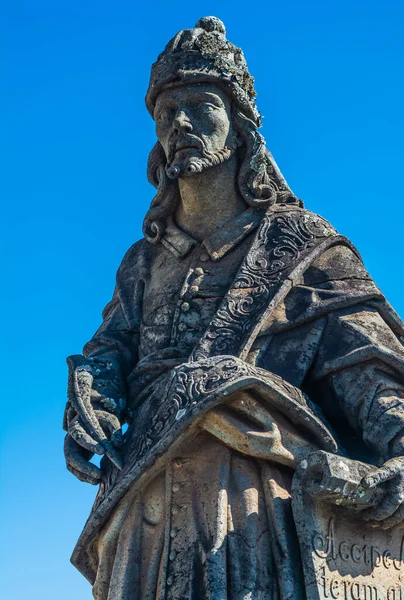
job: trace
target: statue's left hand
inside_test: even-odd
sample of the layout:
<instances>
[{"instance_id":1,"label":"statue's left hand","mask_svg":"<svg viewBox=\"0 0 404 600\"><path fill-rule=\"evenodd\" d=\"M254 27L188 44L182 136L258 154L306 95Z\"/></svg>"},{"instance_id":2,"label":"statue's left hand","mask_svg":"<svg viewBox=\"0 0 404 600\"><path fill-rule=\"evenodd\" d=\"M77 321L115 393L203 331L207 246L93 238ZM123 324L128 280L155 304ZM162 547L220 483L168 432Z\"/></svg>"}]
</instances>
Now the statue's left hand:
<instances>
[{"instance_id":1,"label":"statue's left hand","mask_svg":"<svg viewBox=\"0 0 404 600\"><path fill-rule=\"evenodd\" d=\"M374 488L380 484L387 483L387 489L386 494L381 500L378 505L363 512L363 517L370 525L384 529L388 529L404 521L404 457L397 457L389 460L381 467L364 477L361 484L365 489Z\"/></svg>"}]
</instances>

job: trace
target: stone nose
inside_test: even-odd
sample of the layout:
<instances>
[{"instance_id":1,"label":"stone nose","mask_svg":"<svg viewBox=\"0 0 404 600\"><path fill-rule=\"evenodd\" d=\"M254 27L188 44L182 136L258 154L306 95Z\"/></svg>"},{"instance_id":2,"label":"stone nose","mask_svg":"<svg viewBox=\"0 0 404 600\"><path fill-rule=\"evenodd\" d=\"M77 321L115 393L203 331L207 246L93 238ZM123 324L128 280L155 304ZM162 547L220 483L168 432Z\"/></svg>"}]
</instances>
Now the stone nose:
<instances>
[{"instance_id":1,"label":"stone nose","mask_svg":"<svg viewBox=\"0 0 404 600\"><path fill-rule=\"evenodd\" d=\"M192 131L193 127L191 122L188 116L184 110L179 110L175 116L173 123L173 128L177 133L180 131Z\"/></svg>"}]
</instances>

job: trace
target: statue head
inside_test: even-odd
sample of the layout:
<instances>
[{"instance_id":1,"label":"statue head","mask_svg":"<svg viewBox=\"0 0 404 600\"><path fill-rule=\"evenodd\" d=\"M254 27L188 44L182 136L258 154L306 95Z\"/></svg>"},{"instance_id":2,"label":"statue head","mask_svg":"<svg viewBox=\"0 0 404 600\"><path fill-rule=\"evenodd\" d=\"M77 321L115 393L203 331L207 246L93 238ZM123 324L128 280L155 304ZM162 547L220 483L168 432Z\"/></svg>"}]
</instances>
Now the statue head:
<instances>
[{"instance_id":1,"label":"statue head","mask_svg":"<svg viewBox=\"0 0 404 600\"><path fill-rule=\"evenodd\" d=\"M154 113L156 124L156 132L159 142L163 149L166 159L165 171L168 177L173 180L183 177L190 177L207 169L227 161L235 151L238 144L237 133L233 127L230 101L226 94L215 83L193 83L162 91L157 98Z\"/></svg>"},{"instance_id":2,"label":"statue head","mask_svg":"<svg viewBox=\"0 0 404 600\"><path fill-rule=\"evenodd\" d=\"M152 67L150 82L146 97L147 108L156 122L156 130L158 141L150 153L148 164L148 180L158 189L143 223L144 236L152 243L158 243L165 231L166 219L174 213L180 201L178 178L190 177L223 163L235 154L238 167L237 181L240 194L248 206L263 209L277 202L301 203L294 196L280 172L258 129L262 123L255 102L254 80L249 72L242 51L227 40L224 24L215 17L206 17L199 20L194 29L181 31L171 40Z\"/></svg>"}]
</instances>

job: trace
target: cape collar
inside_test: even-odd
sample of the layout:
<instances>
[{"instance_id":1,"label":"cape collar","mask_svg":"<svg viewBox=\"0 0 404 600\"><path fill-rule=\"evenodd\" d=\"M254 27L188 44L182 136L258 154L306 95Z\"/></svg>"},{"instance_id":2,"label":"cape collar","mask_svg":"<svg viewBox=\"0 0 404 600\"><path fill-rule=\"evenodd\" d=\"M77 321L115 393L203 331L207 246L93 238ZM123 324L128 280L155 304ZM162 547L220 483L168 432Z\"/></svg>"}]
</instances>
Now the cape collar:
<instances>
[{"instance_id":1,"label":"cape collar","mask_svg":"<svg viewBox=\"0 0 404 600\"><path fill-rule=\"evenodd\" d=\"M213 261L219 260L243 240L246 236L257 228L265 213L261 210L249 208L228 222L200 243ZM161 241L164 246L172 252L178 258L184 258L199 242L178 227L171 217L167 225L165 233Z\"/></svg>"}]
</instances>

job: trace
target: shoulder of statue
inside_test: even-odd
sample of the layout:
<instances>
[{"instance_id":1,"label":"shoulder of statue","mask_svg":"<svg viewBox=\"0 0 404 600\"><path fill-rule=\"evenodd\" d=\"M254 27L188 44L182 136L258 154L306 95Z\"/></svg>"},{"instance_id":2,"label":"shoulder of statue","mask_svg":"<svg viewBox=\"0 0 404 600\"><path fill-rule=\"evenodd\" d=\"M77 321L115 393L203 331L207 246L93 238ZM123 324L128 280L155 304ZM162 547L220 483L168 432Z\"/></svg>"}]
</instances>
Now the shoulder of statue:
<instances>
[{"instance_id":1,"label":"shoulder of statue","mask_svg":"<svg viewBox=\"0 0 404 600\"><path fill-rule=\"evenodd\" d=\"M128 249L123 258L117 273L117 279L126 278L133 275L135 272L139 273L139 270L142 270L146 261L147 250L149 245L144 238L142 238L136 242Z\"/></svg>"},{"instance_id":2,"label":"shoulder of statue","mask_svg":"<svg viewBox=\"0 0 404 600\"><path fill-rule=\"evenodd\" d=\"M314 212L309 210L303 206L295 203L289 204L274 204L268 209L266 215L276 217L283 217L282 216L293 218L297 221L305 222L319 222L328 229L335 234L337 233L336 229L322 216Z\"/></svg>"},{"instance_id":3,"label":"shoulder of statue","mask_svg":"<svg viewBox=\"0 0 404 600\"><path fill-rule=\"evenodd\" d=\"M321 253L308 268L305 277L307 285L329 280L350 278L367 280L371 279L365 268L361 257L357 249L348 239L341 235L337 231L324 217L305 208L297 205L280 204L270 207L265 215L269 221L278 221L278 226L273 229L275 236L283 243L288 239L292 245L294 241L297 250L300 244L308 242L310 245L310 237L316 238L320 241L324 238L336 238L334 242Z\"/></svg>"},{"instance_id":4,"label":"shoulder of statue","mask_svg":"<svg viewBox=\"0 0 404 600\"><path fill-rule=\"evenodd\" d=\"M297 258L304 255L309 251L328 239L337 238L345 239L340 236L334 227L323 217L295 203L288 204L273 204L266 212L261 223L257 236L259 242L266 247L269 252L273 251L277 254L282 251L295 254Z\"/></svg>"}]
</instances>

